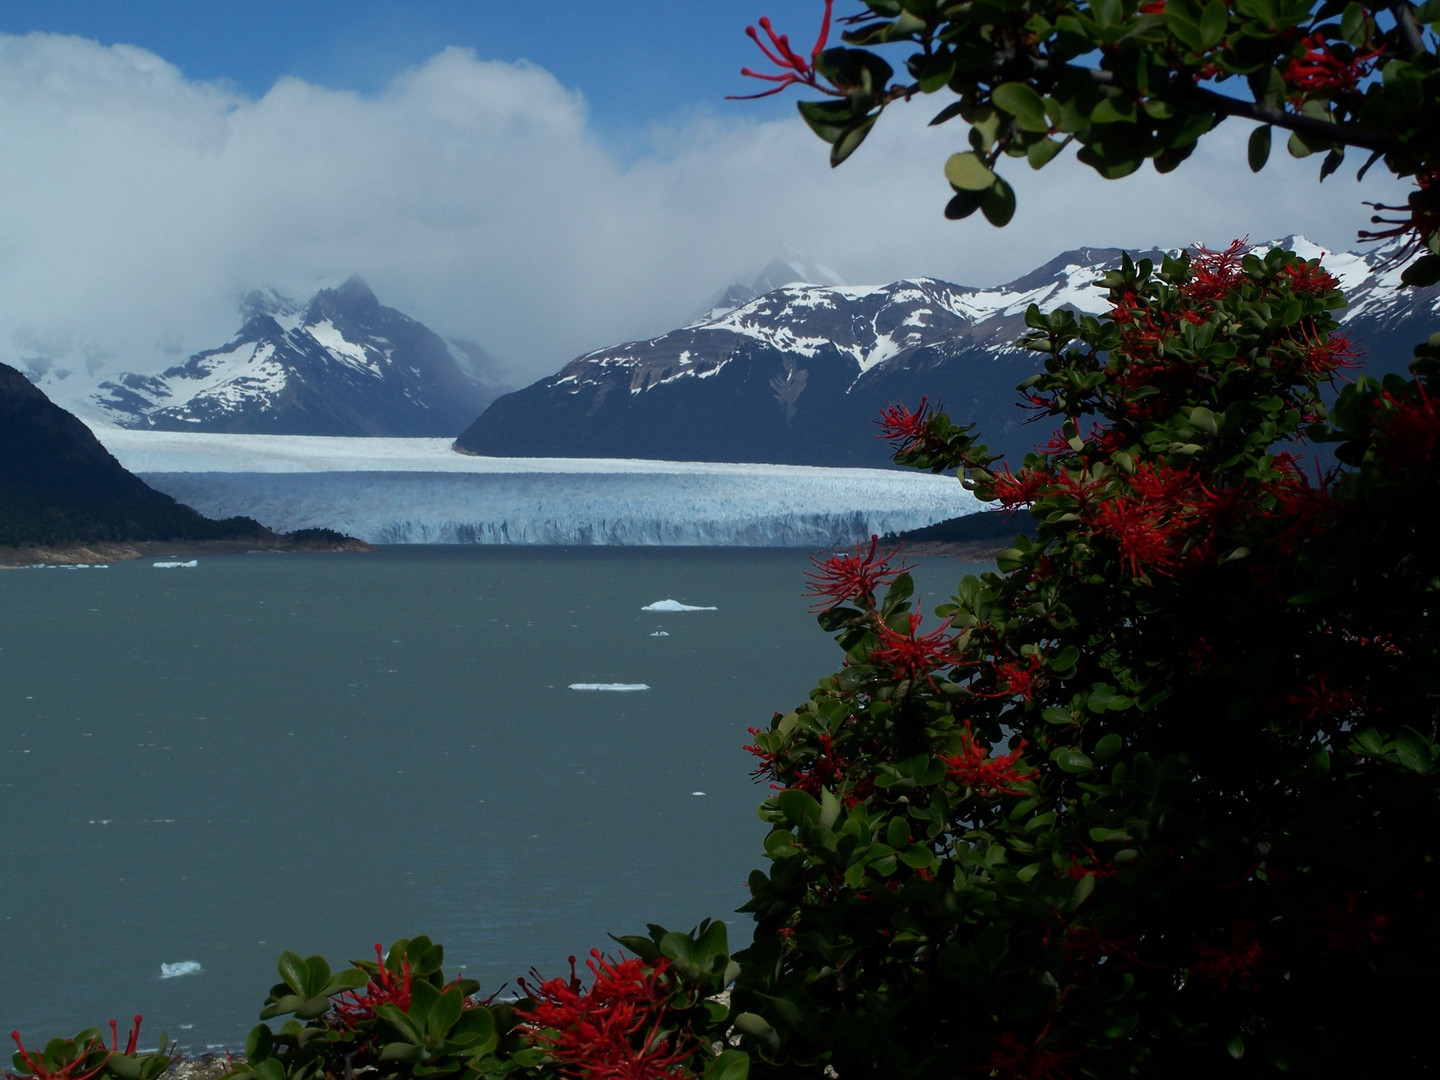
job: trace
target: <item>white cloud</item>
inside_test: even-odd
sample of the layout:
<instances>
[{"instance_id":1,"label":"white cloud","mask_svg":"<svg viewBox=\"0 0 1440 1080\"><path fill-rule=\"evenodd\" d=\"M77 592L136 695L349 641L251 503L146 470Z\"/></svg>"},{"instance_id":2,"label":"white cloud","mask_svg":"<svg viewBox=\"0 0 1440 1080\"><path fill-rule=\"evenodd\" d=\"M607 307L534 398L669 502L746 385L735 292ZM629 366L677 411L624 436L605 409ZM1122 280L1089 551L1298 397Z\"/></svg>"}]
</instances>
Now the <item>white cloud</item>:
<instances>
[{"instance_id":1,"label":"white cloud","mask_svg":"<svg viewBox=\"0 0 1440 1080\"><path fill-rule=\"evenodd\" d=\"M1072 160L1033 175L1021 161L1006 170L1021 199L1016 221L1006 229L944 221L943 160L965 137L958 123L928 130L929 103L895 107L851 161L832 172L824 148L798 121L754 123L741 102L718 105L656 134L652 153L623 161L589 127L583 97L537 66L478 61L468 50L446 49L370 98L285 78L257 101L220 84L197 83L145 50L51 35L0 38L0 361L47 357L80 371L157 370L182 354L220 344L236 329L236 299L247 289L271 283L300 298L358 271L387 302L445 332L479 341L511 362L515 380L538 378L581 351L674 326L716 289L792 246L859 283L921 274L988 284L1018 275L1069 246L1219 244L1246 233L1256 240L1300 231L1326 246L1347 247L1368 216L1361 197L1394 201L1397 188L1380 174L1361 188L1341 174L1317 186L1314 163L1278 159L1257 178L1244 166L1244 127L1218 131L1178 173L1107 183Z\"/></svg>"}]
</instances>

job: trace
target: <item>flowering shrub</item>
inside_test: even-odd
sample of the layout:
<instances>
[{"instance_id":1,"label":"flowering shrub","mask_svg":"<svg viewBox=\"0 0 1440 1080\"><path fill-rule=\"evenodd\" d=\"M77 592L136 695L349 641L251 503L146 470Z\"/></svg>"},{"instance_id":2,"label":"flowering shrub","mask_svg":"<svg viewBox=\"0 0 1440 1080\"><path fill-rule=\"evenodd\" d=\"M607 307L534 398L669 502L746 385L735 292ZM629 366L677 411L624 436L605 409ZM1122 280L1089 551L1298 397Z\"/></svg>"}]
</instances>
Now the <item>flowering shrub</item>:
<instances>
[{"instance_id":1,"label":"flowering shrub","mask_svg":"<svg viewBox=\"0 0 1440 1080\"><path fill-rule=\"evenodd\" d=\"M763 806L771 868L750 877L756 940L741 960L734 1005L758 1074L930 1076L1426 1075L1434 1059L1423 1039L1427 995L1415 993L1436 962L1437 719L1436 604L1440 564L1418 534L1417 505L1440 493L1433 359L1420 359L1418 379L1348 387L1329 427L1319 391L1355 354L1331 315L1344 301L1322 266L1285 251L1249 252L1241 245L1120 267L1103 280L1112 308L1103 318L1029 310L1027 345L1046 354L1045 371L1021 387L1033 409L1060 424L1055 437L1016 468L999 467L973 435L930 408L890 410L881 423L903 464L959 472L980 497L1030 511L1037 536L1001 554L998 571L964 579L928 634L911 605L912 582L872 546L820 563L821 622L845 651L844 665L752 745L774 790ZM1342 467L1327 473L1305 456L1303 433L1336 440Z\"/></svg>"},{"instance_id":2,"label":"flowering shrub","mask_svg":"<svg viewBox=\"0 0 1440 1080\"><path fill-rule=\"evenodd\" d=\"M952 4L921 0L865 0L861 12L844 18L843 44L827 48L832 11L826 0L815 54L807 62L782 48L766 49L779 74L743 73L773 82L771 94L798 82L827 94L827 100L798 105L805 122L832 147L832 165L854 153L889 104L937 93L952 97L931 123L962 119L970 126L966 148L949 156L943 171L953 190L945 216L959 219L979 211L996 226L1006 224L1015 212L1015 194L998 170L1003 158L1022 158L1039 170L1072 144L1078 159L1108 178L1128 176L1149 160L1161 173L1176 169L1217 124L1232 117L1255 124L1248 146L1249 165L1257 172L1268 161L1274 129L1288 133L1287 150L1296 158L1322 152L1321 180L1340 167L1349 148L1368 154L1361 175L1377 162L1416 185L1404 206L1376 205L1374 239L1405 237L1408 252L1425 254L1405 271L1410 284L1440 282L1440 189L1435 162L1440 155L1440 79L1436 79L1436 31L1440 5L1297 0L1013 0ZM907 51L902 79L876 50L894 47Z\"/></svg>"},{"instance_id":3,"label":"flowering shrub","mask_svg":"<svg viewBox=\"0 0 1440 1080\"><path fill-rule=\"evenodd\" d=\"M160 1035L158 1050L140 1054L138 1044L142 1017L136 1014L123 1052L119 1048L118 1023L112 1019L109 1023L111 1042L108 1048L98 1029L86 1029L71 1039L51 1039L41 1050L26 1049L18 1031L10 1032L17 1049L11 1060L15 1071L4 1071L10 1080L154 1080L170 1065L169 1044L165 1034Z\"/></svg>"},{"instance_id":4,"label":"flowering shrub","mask_svg":"<svg viewBox=\"0 0 1440 1080\"><path fill-rule=\"evenodd\" d=\"M1023 463L1002 463L937 408L892 406L879 421L901 464L957 474L981 497L1033 520L1035 540L1020 536L991 572L965 578L927 626L908 571L876 541L819 563L809 579L819 623L842 648L842 667L747 746L772 790L762 804L769 868L749 875L754 942L732 958L722 923L616 939L630 955L590 954L590 977L536 978L519 1001L477 1000L475 982L442 977L439 945L406 938L343 971L286 952L260 1018L292 1017L253 1029L234 1075L259 1080L394 1078L930 1077L1427 1076L1440 1070L1428 1039L1430 981L1440 959L1440 632L1440 560L1432 537L1440 486L1440 332L1415 349L1414 378L1356 379L1326 412L1319 389L1355 363L1361 348L1337 329L1338 281L1316 261L1232 246L1121 266L1103 280L1111 308L1100 318L1030 308L1024 345L1046 354L1045 370L1019 388L1037 417L1059 425ZM1252 119L1251 167L1264 166L1274 126L1289 131L1292 154L1326 151L1322 179L1356 146L1416 186L1403 207L1378 206L1371 238L1406 240L1409 284L1440 281L1440 85L1434 35L1440 4L1200 0L866 0L839 47L828 47L832 4L825 0L821 32L807 55L762 20L772 93L800 83L827 95L799 110L843 162L890 103L944 90L955 96L935 120L966 119L971 147L948 160L949 215L1009 222L1015 197L994 166L1006 155L1043 167L1069 142L1104 176L1176 167L1219 119ZM14 1055L15 1080L154 1080L164 1057L120 1052L113 1024L109 1050L95 1030ZM870 46L909 43L905 84ZM1335 468L1320 466L1301 438L1333 444Z\"/></svg>"},{"instance_id":5,"label":"flowering shrub","mask_svg":"<svg viewBox=\"0 0 1440 1080\"><path fill-rule=\"evenodd\" d=\"M586 989L572 966L569 978L518 980L525 996L511 1001L478 998L479 983L457 977L446 981L442 972L443 948L424 937L398 940L387 950L376 944L375 957L334 973L324 958L283 953L278 964L282 981L272 988L260 1018L295 1014L276 1031L264 1023L251 1030L244 1058L228 1075L235 1080L333 1080L365 1072L382 1080L419 1077L500 1078L517 1074L537 1078L590 1078L594 1080L659 1080L671 1077L703 1077L707 1080L743 1080L748 1062L745 1055L724 1045L728 1009L712 999L735 977L724 924L705 921L688 935L652 925L650 936L617 938L635 956L590 954L591 985ZM66 1075L56 1080L86 1080Z\"/></svg>"}]
</instances>

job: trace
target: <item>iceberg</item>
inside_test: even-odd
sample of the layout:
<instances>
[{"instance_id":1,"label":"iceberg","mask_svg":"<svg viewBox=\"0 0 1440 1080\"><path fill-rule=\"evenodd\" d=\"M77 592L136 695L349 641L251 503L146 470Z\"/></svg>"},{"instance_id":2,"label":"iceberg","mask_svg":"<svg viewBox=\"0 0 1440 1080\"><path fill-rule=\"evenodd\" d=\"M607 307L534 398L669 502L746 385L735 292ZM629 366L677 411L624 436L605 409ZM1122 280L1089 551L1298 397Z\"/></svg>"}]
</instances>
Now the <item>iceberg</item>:
<instances>
[{"instance_id":1,"label":"iceberg","mask_svg":"<svg viewBox=\"0 0 1440 1080\"><path fill-rule=\"evenodd\" d=\"M185 960L173 963L161 963L161 979L167 979L203 973L202 964L193 960Z\"/></svg>"},{"instance_id":2,"label":"iceberg","mask_svg":"<svg viewBox=\"0 0 1440 1080\"><path fill-rule=\"evenodd\" d=\"M571 683L567 688L578 691L596 691L627 692L642 691L650 689L649 684L639 683Z\"/></svg>"},{"instance_id":3,"label":"iceberg","mask_svg":"<svg viewBox=\"0 0 1440 1080\"><path fill-rule=\"evenodd\" d=\"M666 599L643 606L641 610L647 612L680 612L703 611L716 611L719 607L711 606L697 606L689 605L670 599Z\"/></svg>"},{"instance_id":4,"label":"iceberg","mask_svg":"<svg viewBox=\"0 0 1440 1080\"><path fill-rule=\"evenodd\" d=\"M186 561L158 561L153 564L153 568L195 568L198 564L198 560L193 559Z\"/></svg>"}]
</instances>

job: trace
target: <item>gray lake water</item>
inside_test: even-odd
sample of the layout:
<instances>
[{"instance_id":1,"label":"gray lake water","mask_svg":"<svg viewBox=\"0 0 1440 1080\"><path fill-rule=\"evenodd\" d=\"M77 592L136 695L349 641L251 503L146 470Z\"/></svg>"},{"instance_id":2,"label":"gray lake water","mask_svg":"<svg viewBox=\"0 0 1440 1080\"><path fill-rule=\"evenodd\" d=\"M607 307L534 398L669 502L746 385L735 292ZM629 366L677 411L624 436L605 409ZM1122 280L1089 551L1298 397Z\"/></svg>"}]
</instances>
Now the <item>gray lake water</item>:
<instances>
[{"instance_id":1,"label":"gray lake water","mask_svg":"<svg viewBox=\"0 0 1440 1080\"><path fill-rule=\"evenodd\" d=\"M686 929L706 916L730 920L732 947L749 940L743 880L763 859L746 729L799 702L841 656L807 611L804 552L745 549L390 547L371 555L203 557L195 568L155 569L150 559L89 569L0 572L0 1031L18 1028L29 1043L144 1013L147 1042L163 1028L189 1052L241 1045L272 983L281 950L323 954L335 964L370 954L371 944L423 933L446 945L447 970L461 967L490 993L536 965L544 974L651 921ZM967 566L927 559L916 571L927 609L943 601ZM720 610L659 614L639 609L667 597ZM646 683L651 689L630 693L572 691L569 683ZM191 973L162 978L163 963Z\"/></svg>"}]
</instances>

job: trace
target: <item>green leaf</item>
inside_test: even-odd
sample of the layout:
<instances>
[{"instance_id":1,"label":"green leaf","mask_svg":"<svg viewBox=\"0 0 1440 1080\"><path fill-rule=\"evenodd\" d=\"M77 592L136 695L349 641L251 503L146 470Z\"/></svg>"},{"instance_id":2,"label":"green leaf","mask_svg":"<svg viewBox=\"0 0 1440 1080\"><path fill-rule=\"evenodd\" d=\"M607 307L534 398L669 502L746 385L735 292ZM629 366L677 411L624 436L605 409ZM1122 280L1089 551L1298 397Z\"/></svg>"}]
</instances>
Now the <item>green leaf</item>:
<instances>
[{"instance_id":1,"label":"green leaf","mask_svg":"<svg viewBox=\"0 0 1440 1080\"><path fill-rule=\"evenodd\" d=\"M950 220L958 220L968 217L981 207L983 192L964 191L956 194L947 204L944 210L944 216Z\"/></svg>"},{"instance_id":2,"label":"green leaf","mask_svg":"<svg viewBox=\"0 0 1440 1080\"><path fill-rule=\"evenodd\" d=\"M703 1074L703 1080L748 1080L750 1057L739 1049L727 1049L708 1063Z\"/></svg>"},{"instance_id":3,"label":"green leaf","mask_svg":"<svg viewBox=\"0 0 1440 1080\"><path fill-rule=\"evenodd\" d=\"M1212 0L1204 8L1199 26L1202 46L1206 50L1213 49L1223 41L1229 28L1229 12L1225 0Z\"/></svg>"},{"instance_id":4,"label":"green leaf","mask_svg":"<svg viewBox=\"0 0 1440 1080\"><path fill-rule=\"evenodd\" d=\"M1044 98L1026 83L1008 82L995 87L991 95L991 100L996 106L1015 117L1017 123L1022 130L1039 133L1049 132L1050 123L1045 111Z\"/></svg>"},{"instance_id":5,"label":"green leaf","mask_svg":"<svg viewBox=\"0 0 1440 1080\"><path fill-rule=\"evenodd\" d=\"M1259 172L1266 164L1271 150L1273 129L1271 125L1262 125L1257 127L1251 132L1248 142L1247 151L1248 163L1252 172Z\"/></svg>"},{"instance_id":6,"label":"green leaf","mask_svg":"<svg viewBox=\"0 0 1440 1080\"><path fill-rule=\"evenodd\" d=\"M1107 760L1119 752L1123 747L1123 738L1119 733L1111 732L1102 737L1096 744L1094 748L1094 755L1096 759L1102 762Z\"/></svg>"},{"instance_id":7,"label":"green leaf","mask_svg":"<svg viewBox=\"0 0 1440 1080\"><path fill-rule=\"evenodd\" d=\"M910 842L911 830L909 824L903 817L891 818L886 830L886 842L891 848L902 849L908 846Z\"/></svg>"},{"instance_id":8,"label":"green leaf","mask_svg":"<svg viewBox=\"0 0 1440 1080\"><path fill-rule=\"evenodd\" d=\"M305 960L295 953L289 950L282 952L277 964L279 973L285 985L298 995L305 996L306 964Z\"/></svg>"},{"instance_id":9,"label":"green leaf","mask_svg":"<svg viewBox=\"0 0 1440 1080\"><path fill-rule=\"evenodd\" d=\"M273 1051L274 1043L273 1033L267 1024L259 1024L249 1032L245 1042L245 1054L247 1059L252 1065L269 1057Z\"/></svg>"},{"instance_id":10,"label":"green leaf","mask_svg":"<svg viewBox=\"0 0 1440 1080\"><path fill-rule=\"evenodd\" d=\"M946 161L944 172L947 180L957 191L982 192L992 186L998 179L996 175L980 158L974 151L952 154Z\"/></svg>"},{"instance_id":11,"label":"green leaf","mask_svg":"<svg viewBox=\"0 0 1440 1080\"><path fill-rule=\"evenodd\" d=\"M776 799L777 805L783 815L794 824L812 824L820 820L821 808L819 802L806 792L792 788L779 793Z\"/></svg>"},{"instance_id":12,"label":"green leaf","mask_svg":"<svg viewBox=\"0 0 1440 1080\"><path fill-rule=\"evenodd\" d=\"M1243 1058L1245 1051L1244 1041L1240 1035L1236 1034L1228 1040L1226 1048L1230 1057L1238 1061Z\"/></svg>"},{"instance_id":13,"label":"green leaf","mask_svg":"<svg viewBox=\"0 0 1440 1080\"><path fill-rule=\"evenodd\" d=\"M870 132L879 116L878 112L867 117L860 123L848 129L832 146L830 161L832 168L838 166L856 150Z\"/></svg>"},{"instance_id":14,"label":"green leaf","mask_svg":"<svg viewBox=\"0 0 1440 1080\"><path fill-rule=\"evenodd\" d=\"M1348 44L1357 47L1363 43L1366 34L1368 19L1364 8L1360 3L1352 2L1347 4L1341 18L1341 34Z\"/></svg>"},{"instance_id":15,"label":"green leaf","mask_svg":"<svg viewBox=\"0 0 1440 1080\"><path fill-rule=\"evenodd\" d=\"M1287 149L1291 156L1297 158L1303 158L1308 156L1313 152L1297 132L1292 132L1287 141Z\"/></svg>"},{"instance_id":16,"label":"green leaf","mask_svg":"<svg viewBox=\"0 0 1440 1080\"><path fill-rule=\"evenodd\" d=\"M1050 754L1050 759L1063 771L1074 774L1084 773L1094 769L1094 763L1088 756L1078 749L1071 747L1058 747Z\"/></svg>"},{"instance_id":17,"label":"green leaf","mask_svg":"<svg viewBox=\"0 0 1440 1080\"><path fill-rule=\"evenodd\" d=\"M1032 169L1040 169L1056 156L1066 143L1047 137L1030 144L1027 148L1027 159Z\"/></svg>"},{"instance_id":18,"label":"green leaf","mask_svg":"<svg viewBox=\"0 0 1440 1080\"><path fill-rule=\"evenodd\" d=\"M797 104L798 111L812 131L824 141L832 144L841 138L854 120L854 110L848 101L828 101L818 102L802 101Z\"/></svg>"},{"instance_id":19,"label":"green leaf","mask_svg":"<svg viewBox=\"0 0 1440 1080\"><path fill-rule=\"evenodd\" d=\"M1397 758L1402 765L1414 772L1424 774L1429 771L1432 759L1428 742L1424 737L1410 729L1401 729L1395 739L1395 749Z\"/></svg>"},{"instance_id":20,"label":"green leaf","mask_svg":"<svg viewBox=\"0 0 1440 1080\"><path fill-rule=\"evenodd\" d=\"M1407 267L1403 272L1401 278L1402 283L1408 286L1423 287L1433 285L1440 281L1440 255L1434 254L1426 254Z\"/></svg>"},{"instance_id":21,"label":"green leaf","mask_svg":"<svg viewBox=\"0 0 1440 1080\"><path fill-rule=\"evenodd\" d=\"M1013 217L1016 207L1016 199L1012 188L1003 178L997 178L993 187L982 194L981 209L988 222L997 227L1005 227Z\"/></svg>"}]
</instances>

